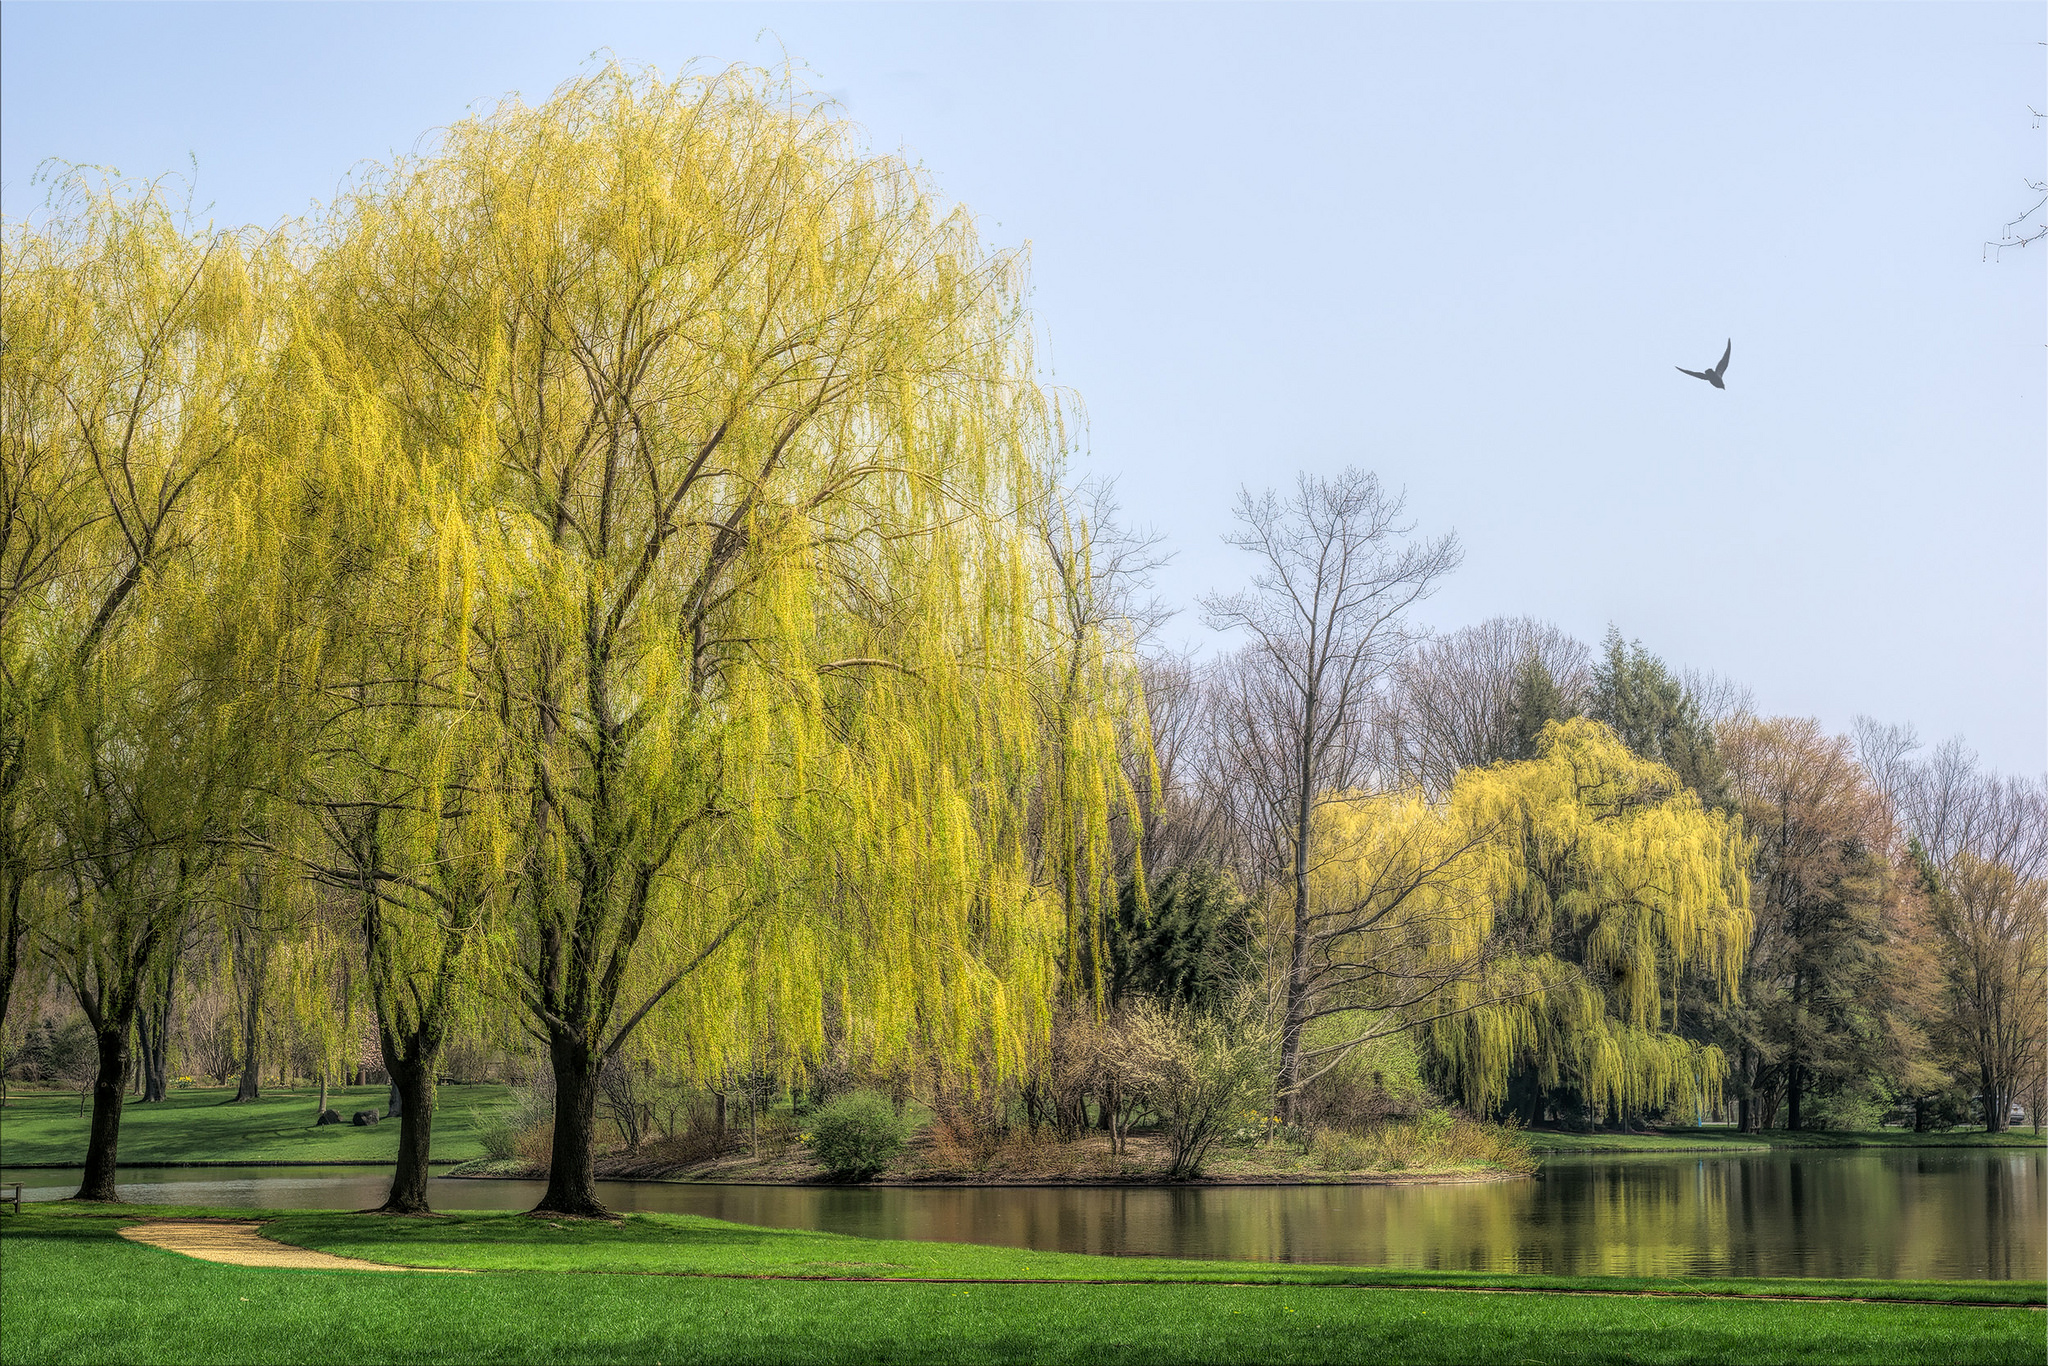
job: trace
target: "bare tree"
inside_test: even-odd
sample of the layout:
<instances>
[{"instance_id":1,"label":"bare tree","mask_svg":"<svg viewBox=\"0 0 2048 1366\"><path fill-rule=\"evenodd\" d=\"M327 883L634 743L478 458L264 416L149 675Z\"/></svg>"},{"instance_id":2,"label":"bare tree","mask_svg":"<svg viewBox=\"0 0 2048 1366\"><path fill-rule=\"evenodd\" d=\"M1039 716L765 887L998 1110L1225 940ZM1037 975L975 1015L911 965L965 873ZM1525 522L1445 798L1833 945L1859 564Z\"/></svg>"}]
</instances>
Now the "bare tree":
<instances>
[{"instance_id":1,"label":"bare tree","mask_svg":"<svg viewBox=\"0 0 2048 1366\"><path fill-rule=\"evenodd\" d=\"M1517 757L1520 734L1516 704L1517 687L1532 662L1542 665L1569 711L1580 711L1590 678L1590 652L1584 644L1552 624L1524 617L1497 617L1420 644L1398 666L1378 728L1386 777L1396 783L1414 783L1435 794L1447 790L1459 769Z\"/></svg>"},{"instance_id":2,"label":"bare tree","mask_svg":"<svg viewBox=\"0 0 2048 1366\"><path fill-rule=\"evenodd\" d=\"M1151 748L1150 758L1135 744L1126 749L1129 782L1139 797L1141 826L1135 841L1148 877L1157 880L1192 862L1226 863L1227 834L1223 807L1211 779L1212 671L1189 651L1148 653L1140 665ZM1157 774L1156 790L1149 779Z\"/></svg>"},{"instance_id":3,"label":"bare tree","mask_svg":"<svg viewBox=\"0 0 2048 1366\"><path fill-rule=\"evenodd\" d=\"M1233 804L1271 884L1284 884L1292 909L1280 1074L1282 1104L1291 1108L1300 1079L1302 1032L1314 1012L1313 967L1319 938L1310 907L1311 834L1319 806L1367 783L1372 773L1371 718L1378 689L1417 638L1407 611L1460 562L1455 534L1417 541L1400 493L1389 492L1372 473L1350 466L1331 479L1304 473L1287 499L1241 491L1236 513L1241 529L1225 539L1259 561L1251 590L1204 597L1205 619L1217 630L1241 630L1249 639L1221 672L1216 746L1236 779Z\"/></svg>"},{"instance_id":4,"label":"bare tree","mask_svg":"<svg viewBox=\"0 0 2048 1366\"><path fill-rule=\"evenodd\" d=\"M1859 719L1858 744L1875 761L1873 772L1896 804L1898 821L1922 851L1936 950L1946 976L1947 1016L1943 1029L1955 1060L1975 1076L1987 1131L2002 1132L2015 1097L2030 1094L2038 1105L2044 1068L2048 1068L2048 1023L2040 1004L2048 983L2048 783L1985 772L1961 739L1950 739L1918 763L1904 757L1914 748L1911 728L1887 728Z\"/></svg>"}]
</instances>

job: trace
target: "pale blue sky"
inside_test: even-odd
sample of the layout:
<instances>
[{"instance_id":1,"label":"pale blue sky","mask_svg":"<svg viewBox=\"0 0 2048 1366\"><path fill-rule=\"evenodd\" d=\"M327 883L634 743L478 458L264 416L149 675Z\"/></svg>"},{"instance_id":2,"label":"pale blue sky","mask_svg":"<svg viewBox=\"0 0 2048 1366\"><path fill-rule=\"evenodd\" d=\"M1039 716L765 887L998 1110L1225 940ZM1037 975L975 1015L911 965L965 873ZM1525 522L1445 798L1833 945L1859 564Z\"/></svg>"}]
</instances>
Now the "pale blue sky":
<instances>
[{"instance_id":1,"label":"pale blue sky","mask_svg":"<svg viewBox=\"0 0 2048 1366\"><path fill-rule=\"evenodd\" d=\"M1424 616L1445 628L1501 612L1543 616L1594 642L1610 620L1676 664L1711 668L1752 686L1761 707L1845 727L1858 711L1969 739L1998 768L2041 771L2048 700L2044 266L2048 243L1985 263L1980 244L2031 201L2022 182L2043 176L2041 5L1167 6L54 5L11 1L0 9L0 194L10 215L39 202L30 174L50 156L150 175L198 164L198 194L221 222L273 222L329 195L354 163L408 149L427 131L511 90L540 98L598 49L660 67L799 59L884 149L905 149L980 216L992 244L1030 243L1046 359L1091 415L1087 470L1117 476L1130 515L1167 533L1180 553L1161 586L1186 611L1168 635L1199 639L1194 596L1240 582L1248 567L1219 543L1234 490L1357 462L1404 486L1425 529L1457 528L1468 559ZM1727 393L1675 373L1712 364L1733 335Z\"/></svg>"}]
</instances>

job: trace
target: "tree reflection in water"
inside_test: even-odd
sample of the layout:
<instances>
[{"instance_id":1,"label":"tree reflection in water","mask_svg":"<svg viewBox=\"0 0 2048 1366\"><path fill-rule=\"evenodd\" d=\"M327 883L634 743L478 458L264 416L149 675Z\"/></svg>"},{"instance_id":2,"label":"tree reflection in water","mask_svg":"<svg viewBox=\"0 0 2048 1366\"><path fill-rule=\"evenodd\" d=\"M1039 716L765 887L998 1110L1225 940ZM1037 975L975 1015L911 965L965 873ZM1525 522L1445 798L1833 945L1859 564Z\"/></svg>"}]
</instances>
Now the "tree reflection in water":
<instances>
[{"instance_id":1,"label":"tree reflection in water","mask_svg":"<svg viewBox=\"0 0 2048 1366\"><path fill-rule=\"evenodd\" d=\"M968 1242L1090 1253L1562 1274L2041 1279L2048 1270L2048 1155L2035 1151L1864 1150L1549 1159L1533 1180L1478 1184L1278 1187L803 1187L604 1182L603 1197L614 1209L693 1213L755 1225L813 1228L872 1237ZM350 1208L376 1203L388 1174L283 1175L276 1169L127 1171L121 1189L129 1201L276 1208ZM436 1208L529 1208L539 1183L437 1179L429 1195ZM77 1183L58 1173L23 1172L30 1199L67 1196Z\"/></svg>"}]
</instances>

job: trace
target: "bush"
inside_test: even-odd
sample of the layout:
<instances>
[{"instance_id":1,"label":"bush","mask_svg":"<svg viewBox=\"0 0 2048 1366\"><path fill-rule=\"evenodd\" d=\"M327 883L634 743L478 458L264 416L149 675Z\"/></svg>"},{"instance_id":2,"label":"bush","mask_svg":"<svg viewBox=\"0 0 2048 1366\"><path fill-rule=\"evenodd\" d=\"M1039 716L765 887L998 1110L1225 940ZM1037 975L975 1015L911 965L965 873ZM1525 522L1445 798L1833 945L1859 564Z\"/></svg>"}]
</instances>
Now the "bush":
<instances>
[{"instance_id":1,"label":"bush","mask_svg":"<svg viewBox=\"0 0 2048 1366\"><path fill-rule=\"evenodd\" d=\"M1145 1104L1159 1118L1172 1155L1168 1179L1190 1179L1199 1176L1210 1148L1230 1131L1234 1120L1260 1108L1270 1074L1269 1041L1243 1020L1225 1021L1187 1009L1165 1007L1141 999L1126 1010L1121 1031L1131 1070Z\"/></svg>"},{"instance_id":2,"label":"bush","mask_svg":"<svg viewBox=\"0 0 2048 1366\"><path fill-rule=\"evenodd\" d=\"M881 1171L906 1146L905 1128L888 1097L872 1091L857 1091L832 1100L809 1117L810 1147L817 1161L834 1175L863 1178Z\"/></svg>"},{"instance_id":3,"label":"bush","mask_svg":"<svg viewBox=\"0 0 2048 1366\"><path fill-rule=\"evenodd\" d=\"M480 1142L489 1157L498 1160L521 1159L538 1166L548 1163L552 1144L553 1090L551 1079L532 1088L513 1088L513 1104L484 1113L472 1108L471 1115Z\"/></svg>"}]
</instances>

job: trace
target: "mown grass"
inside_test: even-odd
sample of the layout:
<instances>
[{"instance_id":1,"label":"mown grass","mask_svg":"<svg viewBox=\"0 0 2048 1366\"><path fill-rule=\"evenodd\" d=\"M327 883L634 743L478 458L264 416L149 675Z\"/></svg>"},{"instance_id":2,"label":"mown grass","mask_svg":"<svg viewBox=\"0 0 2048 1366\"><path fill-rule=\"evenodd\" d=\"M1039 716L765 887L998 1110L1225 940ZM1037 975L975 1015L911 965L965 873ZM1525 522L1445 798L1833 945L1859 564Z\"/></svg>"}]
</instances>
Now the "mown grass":
<instances>
[{"instance_id":1,"label":"mown grass","mask_svg":"<svg viewBox=\"0 0 2048 1366\"><path fill-rule=\"evenodd\" d=\"M1953 1148L2038 1149L2048 1145L2048 1135L2036 1135L2030 1128L1995 1135L1976 1130L1918 1133L1902 1129L1870 1131L1799 1131L1777 1130L1746 1134L1724 1129L1670 1130L1656 1135L1582 1134L1544 1130L1527 1130L1524 1135L1533 1153L1616 1153L1710 1151L1751 1151L1781 1149Z\"/></svg>"},{"instance_id":2,"label":"mown grass","mask_svg":"<svg viewBox=\"0 0 2048 1366\"><path fill-rule=\"evenodd\" d=\"M348 1123L317 1127L318 1089L268 1091L257 1101L231 1105L232 1088L174 1090L166 1101L144 1105L131 1100L123 1109L119 1157L123 1166L192 1162L394 1162L399 1138L396 1120L360 1129ZM0 1113L0 1167L83 1163L89 1129L90 1113L80 1114L76 1093L14 1092ZM461 1161L484 1155L472 1112L489 1113L509 1104L509 1089L498 1085L441 1086L434 1118L433 1149L435 1161ZM346 1117L358 1109L386 1109L387 1087L330 1088L328 1104Z\"/></svg>"},{"instance_id":3,"label":"mown grass","mask_svg":"<svg viewBox=\"0 0 2048 1366\"><path fill-rule=\"evenodd\" d=\"M1645 1299L1297 1284L865 1284L535 1271L451 1277L247 1269L208 1264L118 1239L116 1218L0 1216L0 1358L10 1363L413 1362L1001 1362L1640 1362L2039 1362L2043 1318L2027 1309L1978 1309L1928 1304Z\"/></svg>"},{"instance_id":4,"label":"mown grass","mask_svg":"<svg viewBox=\"0 0 2048 1366\"><path fill-rule=\"evenodd\" d=\"M1560 1276L1334 1266L1321 1264L1098 1256L979 1245L877 1239L805 1230L750 1226L693 1215L634 1213L614 1221L554 1220L512 1212L449 1212L416 1219L334 1211L257 1211L191 1206L121 1206L52 1202L25 1206L21 1217L0 1216L0 1235L32 1236L47 1230L101 1229L154 1218L205 1217L262 1220L264 1236L279 1242L391 1265L500 1271L822 1279L1179 1283L1547 1290L1703 1295L1758 1295L2034 1305L2048 1304L2048 1283L2036 1281Z\"/></svg>"}]
</instances>

